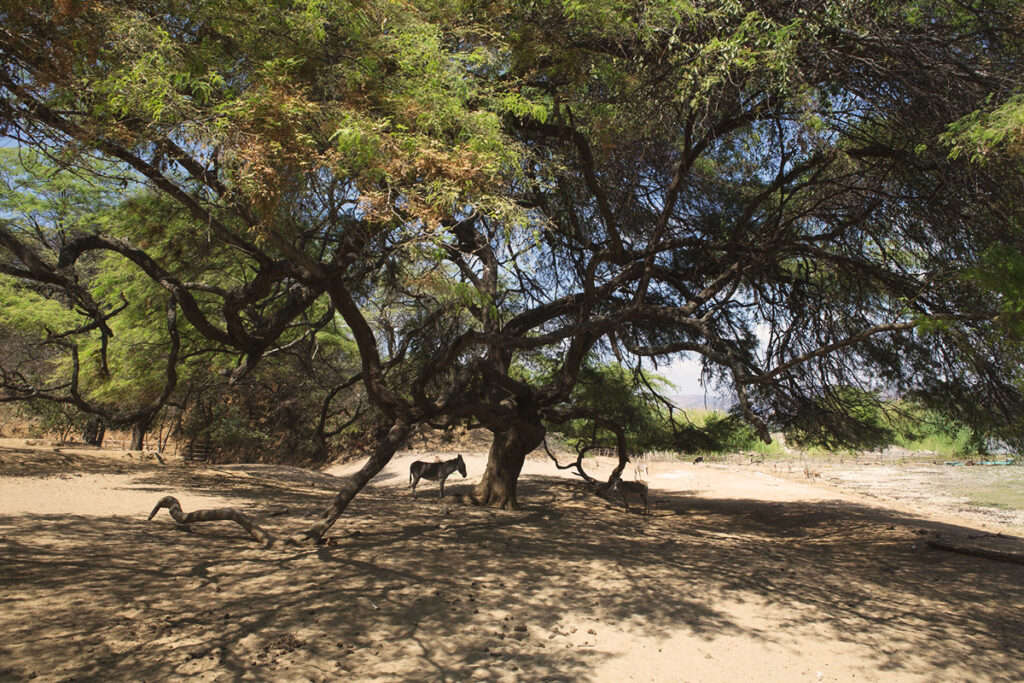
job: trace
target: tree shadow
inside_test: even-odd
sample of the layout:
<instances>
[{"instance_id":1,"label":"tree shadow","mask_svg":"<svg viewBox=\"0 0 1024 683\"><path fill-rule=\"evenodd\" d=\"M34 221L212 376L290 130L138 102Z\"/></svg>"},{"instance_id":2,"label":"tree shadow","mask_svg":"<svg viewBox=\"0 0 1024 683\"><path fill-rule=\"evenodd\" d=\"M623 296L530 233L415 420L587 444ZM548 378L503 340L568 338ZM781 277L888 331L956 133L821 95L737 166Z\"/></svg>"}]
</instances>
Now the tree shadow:
<instances>
[{"instance_id":1,"label":"tree shadow","mask_svg":"<svg viewBox=\"0 0 1024 683\"><path fill-rule=\"evenodd\" d=\"M414 500L400 484L371 486L357 497L325 546L264 551L233 523L210 523L183 532L166 515L146 524L143 510L134 518L39 515L0 516L0 663L0 677L155 679L189 676L279 678L480 679L589 680L595 668L615 656L616 640L625 634L665 640L682 631L702 641L742 635L781 649L799 628L823 629L838 641L864 648L874 672L897 671L933 679L968 671L977 679L1024 679L1024 644L1019 637L1024 599L1024 567L928 549L913 531L921 527L967 532L881 508L839 502L791 503L718 499L652 490L653 515L625 514L618 503L594 497L582 482L529 475L520 484L521 512L462 507L427 496ZM285 506L290 511L267 522L274 531L293 531L306 523L304 513L326 505L331 477L240 466L211 472L142 472L138 483L214 491L247 507ZM729 611L739 601L765 614L766 625L754 626Z\"/></svg>"},{"instance_id":2,"label":"tree shadow","mask_svg":"<svg viewBox=\"0 0 1024 683\"><path fill-rule=\"evenodd\" d=\"M118 474L135 473L152 469L159 464L155 457L139 453L135 453L97 450L93 447L76 445L75 447L54 446L36 447L16 447L0 446L0 476L17 477L21 476L30 477L58 476L67 478L76 474L94 473L99 474Z\"/></svg>"}]
</instances>

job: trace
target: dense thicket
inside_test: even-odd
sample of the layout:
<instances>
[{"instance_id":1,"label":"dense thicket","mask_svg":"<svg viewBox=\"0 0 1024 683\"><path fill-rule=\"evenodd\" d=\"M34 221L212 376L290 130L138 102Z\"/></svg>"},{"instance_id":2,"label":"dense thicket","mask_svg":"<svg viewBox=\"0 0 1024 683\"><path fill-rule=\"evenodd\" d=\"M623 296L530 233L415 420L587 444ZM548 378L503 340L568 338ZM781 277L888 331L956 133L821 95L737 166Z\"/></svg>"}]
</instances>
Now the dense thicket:
<instances>
[{"instance_id":1,"label":"dense thicket","mask_svg":"<svg viewBox=\"0 0 1024 683\"><path fill-rule=\"evenodd\" d=\"M86 4L5 3L0 14L0 112L7 137L80 170L93 155L119 170L104 171L156 194L195 245L181 264L150 246L92 224L46 256L22 224L0 225L4 273L76 306L81 325L101 334L112 306L78 284L78 272L98 258L123 260L167 300L167 334L186 323L193 339L243 358L232 377L241 381L296 328L319 320L315 312L331 306L357 348L363 392L380 416L376 452L307 537L316 539L418 424L468 423L494 433L489 465L473 496L477 502L513 507L522 460L553 424L602 419L626 452L625 432L575 392L589 358L628 365L691 353L736 394L739 413L767 440L770 425L852 437L864 428L843 395L913 394L987 421L1007 438L1016 437L1021 403L1014 312L1005 291L985 283L986 265L1021 251L1020 159L994 154L983 165L949 152L974 111L1016 101L1022 77L1021 8L1008 0L823 1L477 2L203 2L98 0ZM148 238L160 243L165 227L154 225Z\"/></svg>"}]
</instances>

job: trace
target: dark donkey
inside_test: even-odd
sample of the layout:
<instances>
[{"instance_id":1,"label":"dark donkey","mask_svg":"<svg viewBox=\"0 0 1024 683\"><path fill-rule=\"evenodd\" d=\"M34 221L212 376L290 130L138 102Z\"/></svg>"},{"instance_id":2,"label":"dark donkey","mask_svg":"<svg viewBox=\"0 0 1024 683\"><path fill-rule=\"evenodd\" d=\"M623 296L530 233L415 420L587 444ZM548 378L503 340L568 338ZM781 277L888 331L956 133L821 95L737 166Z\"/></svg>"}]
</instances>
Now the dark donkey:
<instances>
[{"instance_id":1,"label":"dark donkey","mask_svg":"<svg viewBox=\"0 0 1024 683\"><path fill-rule=\"evenodd\" d=\"M413 462L410 468L410 481L414 499L416 486L421 478L434 481L440 480L440 488L439 497L443 497L444 485L448 476L457 471L465 478L467 474L465 463L461 454L456 458L448 461L431 463L420 461Z\"/></svg>"}]
</instances>

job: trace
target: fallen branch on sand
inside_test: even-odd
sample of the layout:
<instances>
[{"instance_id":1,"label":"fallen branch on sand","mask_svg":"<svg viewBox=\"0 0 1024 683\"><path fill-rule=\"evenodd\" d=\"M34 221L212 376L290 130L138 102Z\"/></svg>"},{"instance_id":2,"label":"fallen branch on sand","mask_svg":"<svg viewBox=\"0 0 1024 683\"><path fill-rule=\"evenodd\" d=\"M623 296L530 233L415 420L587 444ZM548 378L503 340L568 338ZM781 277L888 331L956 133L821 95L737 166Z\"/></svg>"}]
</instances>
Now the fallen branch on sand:
<instances>
[{"instance_id":1,"label":"fallen branch on sand","mask_svg":"<svg viewBox=\"0 0 1024 683\"><path fill-rule=\"evenodd\" d=\"M935 533L929 536L927 540L927 545L934 548L974 556L1019 564L1024 564L1024 552L987 548L974 544L967 544L960 542L956 542L943 535Z\"/></svg>"},{"instance_id":2,"label":"fallen branch on sand","mask_svg":"<svg viewBox=\"0 0 1024 683\"><path fill-rule=\"evenodd\" d=\"M397 420L386 432L382 429L376 448L360 470L342 479L337 493L315 523L306 530L282 539L263 529L246 514L235 508L224 508L199 510L186 514L182 511L179 501L174 496L166 496L160 499L149 515L149 521L163 508L167 508L178 525L187 526L194 523L213 521L232 521L240 525L255 539L269 549L281 540L288 545L316 545L324 542L324 536L342 514L356 494L386 465L409 433L409 425Z\"/></svg>"},{"instance_id":3,"label":"fallen branch on sand","mask_svg":"<svg viewBox=\"0 0 1024 683\"><path fill-rule=\"evenodd\" d=\"M200 510L185 514L182 509L178 500L172 496L166 496L160 499L149 515L147 520L152 520L161 508L167 508L174 519L179 525L187 526L193 523L211 521L233 521L240 525L255 539L268 548L275 544L276 538L250 519L247 515L236 508L224 508Z\"/></svg>"}]
</instances>

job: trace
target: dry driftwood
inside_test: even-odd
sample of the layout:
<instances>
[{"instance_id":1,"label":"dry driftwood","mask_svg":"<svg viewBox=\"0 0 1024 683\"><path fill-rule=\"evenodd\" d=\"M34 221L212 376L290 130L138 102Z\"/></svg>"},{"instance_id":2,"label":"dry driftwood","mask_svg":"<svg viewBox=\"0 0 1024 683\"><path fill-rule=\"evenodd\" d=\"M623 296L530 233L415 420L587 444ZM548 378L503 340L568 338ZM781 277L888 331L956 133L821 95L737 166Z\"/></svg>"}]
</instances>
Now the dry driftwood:
<instances>
[{"instance_id":1,"label":"dry driftwood","mask_svg":"<svg viewBox=\"0 0 1024 683\"><path fill-rule=\"evenodd\" d=\"M955 541L941 534L932 534L927 539L928 546L939 549L963 554L1019 564L1024 564L1024 552L983 547L977 544Z\"/></svg>"},{"instance_id":2,"label":"dry driftwood","mask_svg":"<svg viewBox=\"0 0 1024 683\"><path fill-rule=\"evenodd\" d=\"M389 461L409 433L409 424L397 420L387 431L361 469L355 473L343 478L337 493L315 523L304 531L285 538L279 538L262 528L243 512L235 508L222 508L195 511L187 514L183 513L179 501L172 496L166 496L158 501L147 519L152 520L159 511L166 507L177 524L185 526L195 523L211 521L232 521L240 525L255 539L269 549L280 540L285 544L302 546L323 543L325 534L343 513L353 498Z\"/></svg>"},{"instance_id":3,"label":"dry driftwood","mask_svg":"<svg viewBox=\"0 0 1024 683\"><path fill-rule=\"evenodd\" d=\"M179 502L174 496L166 496L160 499L149 515L148 520L152 520L161 508L167 508L170 514L179 525L186 526L193 523L211 521L233 521L240 525L255 539L268 548L272 546L276 540L274 536L263 529L249 518L246 514L235 508L224 508L200 510L191 512L187 514L183 513Z\"/></svg>"}]
</instances>

